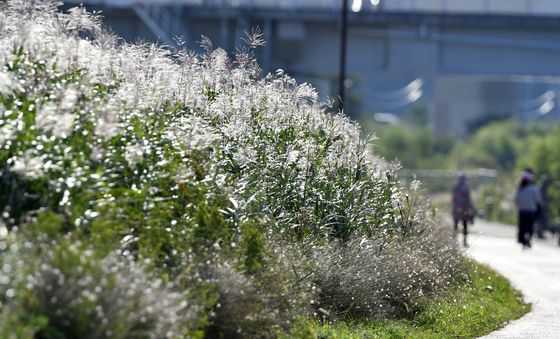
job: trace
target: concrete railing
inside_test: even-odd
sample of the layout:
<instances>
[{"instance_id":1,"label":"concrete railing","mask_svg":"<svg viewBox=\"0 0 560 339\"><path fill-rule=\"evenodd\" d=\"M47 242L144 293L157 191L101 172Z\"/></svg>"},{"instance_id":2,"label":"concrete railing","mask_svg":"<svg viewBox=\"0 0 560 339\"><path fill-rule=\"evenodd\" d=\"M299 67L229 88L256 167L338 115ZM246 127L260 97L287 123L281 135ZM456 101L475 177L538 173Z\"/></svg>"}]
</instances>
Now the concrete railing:
<instances>
[{"instance_id":1,"label":"concrete railing","mask_svg":"<svg viewBox=\"0 0 560 339\"><path fill-rule=\"evenodd\" d=\"M411 11L434 12L477 14L512 15L510 14L521 15L546 15L553 16L560 15L560 1L556 0L385 0L383 3L383 9L387 11Z\"/></svg>"}]
</instances>

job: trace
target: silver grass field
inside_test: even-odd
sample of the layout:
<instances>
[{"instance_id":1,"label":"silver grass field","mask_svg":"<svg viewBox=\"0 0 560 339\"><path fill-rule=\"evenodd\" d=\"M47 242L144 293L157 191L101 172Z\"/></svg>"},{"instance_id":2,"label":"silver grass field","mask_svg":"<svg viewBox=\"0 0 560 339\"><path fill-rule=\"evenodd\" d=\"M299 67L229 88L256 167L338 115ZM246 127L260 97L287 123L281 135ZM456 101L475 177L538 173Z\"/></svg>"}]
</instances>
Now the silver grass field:
<instances>
[{"instance_id":1,"label":"silver grass field","mask_svg":"<svg viewBox=\"0 0 560 339\"><path fill-rule=\"evenodd\" d=\"M62 14L56 1L9 0L0 4L0 338L97 338L272 337L289 332L299 319L311 317L335 322L348 316L356 319L404 317L421 309L420 298L437 298L454 285L466 283L461 256L448 231L438 227L439 222L417 183L403 188L396 175L397 165L375 156L371 138L362 136L358 125L320 101L311 85L299 84L282 70L263 75L252 53L263 42L258 29L248 35L238 54L231 56L202 37L203 55L174 46L125 43L105 29L99 16L79 7Z\"/></svg>"}]
</instances>

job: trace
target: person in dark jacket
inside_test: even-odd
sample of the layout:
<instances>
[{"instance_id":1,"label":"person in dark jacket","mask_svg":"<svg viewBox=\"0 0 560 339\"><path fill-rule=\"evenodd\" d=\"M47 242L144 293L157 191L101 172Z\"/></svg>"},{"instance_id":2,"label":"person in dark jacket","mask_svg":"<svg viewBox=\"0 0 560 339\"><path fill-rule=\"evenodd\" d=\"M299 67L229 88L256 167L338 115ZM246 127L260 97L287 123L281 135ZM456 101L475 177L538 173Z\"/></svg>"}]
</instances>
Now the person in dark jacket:
<instances>
[{"instance_id":1,"label":"person in dark jacket","mask_svg":"<svg viewBox=\"0 0 560 339\"><path fill-rule=\"evenodd\" d=\"M463 226L463 243L465 247L468 246L467 240L468 230L468 223L473 220L474 214L474 207L471 199L470 192L467 182L467 176L464 174L460 174L452 191L452 210L455 234L457 233L459 224L461 222Z\"/></svg>"},{"instance_id":2,"label":"person in dark jacket","mask_svg":"<svg viewBox=\"0 0 560 339\"><path fill-rule=\"evenodd\" d=\"M531 241L534 223L537 218L539 209L543 204L540 190L533 183L534 176L532 171L525 170L522 175L514 200L518 211L518 242L522 245L524 249L531 247Z\"/></svg>"},{"instance_id":3,"label":"person in dark jacket","mask_svg":"<svg viewBox=\"0 0 560 339\"><path fill-rule=\"evenodd\" d=\"M554 181L546 174L542 175L539 186L542 201L542 205L539 211L537 218L536 224L535 224L537 236L542 239L545 239L544 231L548 229L550 220L550 194L549 189Z\"/></svg>"}]
</instances>

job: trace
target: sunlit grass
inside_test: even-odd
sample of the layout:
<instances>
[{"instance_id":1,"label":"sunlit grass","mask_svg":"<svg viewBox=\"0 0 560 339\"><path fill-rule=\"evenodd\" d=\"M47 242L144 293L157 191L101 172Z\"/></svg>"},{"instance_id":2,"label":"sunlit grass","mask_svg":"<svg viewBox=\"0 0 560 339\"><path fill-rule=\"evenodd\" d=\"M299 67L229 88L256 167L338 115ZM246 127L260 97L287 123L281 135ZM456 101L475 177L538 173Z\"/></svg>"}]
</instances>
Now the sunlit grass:
<instances>
[{"instance_id":1,"label":"sunlit grass","mask_svg":"<svg viewBox=\"0 0 560 339\"><path fill-rule=\"evenodd\" d=\"M486 266L471 261L468 265L469 282L449 291L440 300L424 300L422 307L408 318L392 320L377 320L358 322L352 320L332 322L317 321L312 324L316 335L321 338L437 338L474 337L484 335L505 325L508 321L521 317L530 310L530 304L523 303L520 293L512 288L507 279Z\"/></svg>"}]
</instances>

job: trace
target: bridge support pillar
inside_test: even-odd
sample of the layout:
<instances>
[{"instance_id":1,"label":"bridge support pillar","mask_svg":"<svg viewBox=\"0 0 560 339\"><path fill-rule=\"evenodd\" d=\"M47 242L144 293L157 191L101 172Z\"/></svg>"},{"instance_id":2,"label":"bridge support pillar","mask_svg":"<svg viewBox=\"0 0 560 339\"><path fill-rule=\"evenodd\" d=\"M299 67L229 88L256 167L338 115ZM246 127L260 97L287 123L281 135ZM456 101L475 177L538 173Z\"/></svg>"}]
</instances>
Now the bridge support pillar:
<instances>
[{"instance_id":1,"label":"bridge support pillar","mask_svg":"<svg viewBox=\"0 0 560 339\"><path fill-rule=\"evenodd\" d=\"M265 72L271 71L271 66L272 44L272 24L271 19L267 18L264 22L263 26L263 33L266 43L264 47L263 54L262 67Z\"/></svg>"},{"instance_id":2,"label":"bridge support pillar","mask_svg":"<svg viewBox=\"0 0 560 339\"><path fill-rule=\"evenodd\" d=\"M229 48L229 21L227 17L223 15L220 19L220 47L228 52Z\"/></svg>"}]
</instances>

